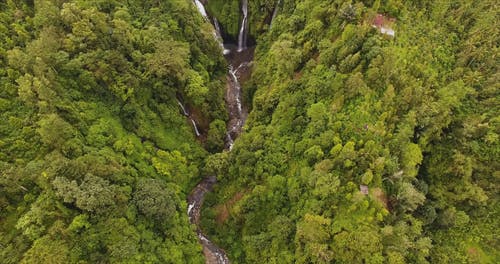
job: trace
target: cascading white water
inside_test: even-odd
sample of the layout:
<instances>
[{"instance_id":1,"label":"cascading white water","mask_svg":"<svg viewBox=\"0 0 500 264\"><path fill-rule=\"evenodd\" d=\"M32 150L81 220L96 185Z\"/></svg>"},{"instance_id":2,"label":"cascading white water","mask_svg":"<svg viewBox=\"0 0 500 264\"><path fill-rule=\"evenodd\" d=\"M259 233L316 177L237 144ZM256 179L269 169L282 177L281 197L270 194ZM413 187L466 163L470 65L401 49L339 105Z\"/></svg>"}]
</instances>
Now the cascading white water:
<instances>
[{"instance_id":1,"label":"cascading white water","mask_svg":"<svg viewBox=\"0 0 500 264\"><path fill-rule=\"evenodd\" d=\"M229 73L236 89L237 93L236 97L236 101L238 113L238 114L240 117L242 112L241 95L241 87L237 76L236 75L239 68L238 68L235 70L233 70L232 64L229 68Z\"/></svg>"},{"instance_id":2,"label":"cascading white water","mask_svg":"<svg viewBox=\"0 0 500 264\"><path fill-rule=\"evenodd\" d=\"M219 23L217 19L214 16L213 21L213 22L216 34L216 37L220 45L223 50L223 54L226 55L230 53L230 50L225 48L223 42L223 40L221 28Z\"/></svg>"},{"instance_id":3,"label":"cascading white water","mask_svg":"<svg viewBox=\"0 0 500 264\"><path fill-rule=\"evenodd\" d=\"M248 1L246 0L242 0L242 9L243 17L239 33L238 40L238 50L239 52L244 50L245 49L246 49L247 36L248 24Z\"/></svg>"},{"instance_id":4,"label":"cascading white water","mask_svg":"<svg viewBox=\"0 0 500 264\"><path fill-rule=\"evenodd\" d=\"M196 6L200 14L206 19L208 19L208 16L205 9L203 4L198 0L194 0Z\"/></svg>"},{"instance_id":5,"label":"cascading white water","mask_svg":"<svg viewBox=\"0 0 500 264\"><path fill-rule=\"evenodd\" d=\"M227 139L226 144L227 148L231 151L234 144L234 140L232 135L237 135L241 132L241 128L243 127L246 115L243 111L241 99L241 85L239 79L238 73L240 69L250 66L251 63L247 62L243 62L235 69L231 64L229 67L229 75L231 79L233 89L231 91L233 92L232 97L236 106L236 114L230 114L230 120L229 124L231 124L227 130ZM230 95L228 98L232 96Z\"/></svg>"},{"instance_id":6,"label":"cascading white water","mask_svg":"<svg viewBox=\"0 0 500 264\"><path fill-rule=\"evenodd\" d=\"M228 258L227 257L224 253L215 251L217 252L214 252L217 259L217 263L222 264L228 264L229 262ZM207 245L213 246L213 243L208 239L201 233L198 233L198 235L199 239L205 243L209 244Z\"/></svg>"},{"instance_id":7,"label":"cascading white water","mask_svg":"<svg viewBox=\"0 0 500 264\"><path fill-rule=\"evenodd\" d=\"M244 123L247 116L246 109L243 109L241 99L241 86L239 78L245 78L247 72L240 69L250 66L253 55L253 49L249 49L243 52L241 51L246 50L248 25L248 4L247 0L242 0L242 11L243 15L242 26L238 38L238 53L235 52L225 57L230 65L227 76L228 86L225 99L229 112L229 120L227 125L226 142L226 149L231 151L234 143L234 138L240 134ZM203 247L203 250L206 257L206 263L213 264L229 264L230 262L223 249L219 248L204 235L200 228L200 213L204 198L206 193L211 191L212 187L217 181L216 176L209 176L200 181L188 197L188 208L187 212L191 223L196 225L198 238ZM214 34L215 38L220 44L223 49L224 56L229 54L229 50L224 48L221 28L216 18L213 18ZM194 0L200 13L209 21L210 17L208 17L203 5L199 0ZM190 118L197 136L201 135L200 134L194 120ZM184 113L189 114L180 101L178 101Z\"/></svg>"},{"instance_id":8,"label":"cascading white water","mask_svg":"<svg viewBox=\"0 0 500 264\"><path fill-rule=\"evenodd\" d=\"M222 35L220 25L217 19L217 18L214 17L213 19L214 25L216 32L217 36L221 39L222 39Z\"/></svg>"},{"instance_id":9,"label":"cascading white water","mask_svg":"<svg viewBox=\"0 0 500 264\"><path fill-rule=\"evenodd\" d=\"M200 242L203 246L204 250L204 253L210 252L209 256L211 256L206 259L206 263L211 264L229 264L230 262L224 251L218 247L205 236L199 227L200 216L201 208L207 192L211 191L212 187L217 181L215 176L210 176L205 178L196 186L188 197L188 211L187 211L189 219L191 223L197 226L196 232Z\"/></svg>"},{"instance_id":10,"label":"cascading white water","mask_svg":"<svg viewBox=\"0 0 500 264\"><path fill-rule=\"evenodd\" d=\"M201 134L199 130L196 122L190 115L187 109L182 102L178 99L177 98L177 102L182 111L184 116L188 117L192 124L196 136L199 137Z\"/></svg>"},{"instance_id":11,"label":"cascading white water","mask_svg":"<svg viewBox=\"0 0 500 264\"><path fill-rule=\"evenodd\" d=\"M227 141L227 146L230 152L232 150L234 143L234 141L230 134L231 133L226 133Z\"/></svg>"},{"instance_id":12,"label":"cascading white water","mask_svg":"<svg viewBox=\"0 0 500 264\"><path fill-rule=\"evenodd\" d=\"M272 28L273 22L275 19L278 13L280 2L281 4L281 0L278 0L278 1L274 9L271 20L270 27L271 28Z\"/></svg>"},{"instance_id":13,"label":"cascading white water","mask_svg":"<svg viewBox=\"0 0 500 264\"><path fill-rule=\"evenodd\" d=\"M242 117L241 88L237 74L240 68L248 66L247 61L239 65L235 70L231 64L228 70L228 74L230 77L235 93L234 97L237 109L236 124L234 124L228 129L227 138L227 146L230 151L234 143L234 140L231 135L233 133L237 134L243 124ZM248 22L248 0L242 0L242 5L241 9L243 16L242 22L238 38L238 51L240 52L246 49ZM214 35L217 40L223 49L223 54L226 55L230 53L230 50L224 48L220 24L215 17L213 19ZM209 19L203 4L199 0L195 0L194 2L200 14L204 17ZM195 122L192 118L191 120L196 134L198 137L200 134ZM187 112L180 101L178 102L186 116Z\"/></svg>"},{"instance_id":14,"label":"cascading white water","mask_svg":"<svg viewBox=\"0 0 500 264\"><path fill-rule=\"evenodd\" d=\"M230 50L226 49L225 48L223 44L223 40L221 32L220 26L217 20L214 17L214 25L215 29L214 33L214 37L217 41L221 47L223 51L223 54L226 55L230 53ZM200 14L208 21L209 19L208 15L204 6L199 0L195 0L194 2Z\"/></svg>"},{"instance_id":15,"label":"cascading white water","mask_svg":"<svg viewBox=\"0 0 500 264\"><path fill-rule=\"evenodd\" d=\"M177 102L181 109L183 113L183 115L188 116L189 116L189 114L186 109L184 105L181 103L179 99L177 99Z\"/></svg>"},{"instance_id":16,"label":"cascading white water","mask_svg":"<svg viewBox=\"0 0 500 264\"><path fill-rule=\"evenodd\" d=\"M196 135L198 138L201 134L199 131L198 127L194 119L190 118L191 121Z\"/></svg>"}]
</instances>

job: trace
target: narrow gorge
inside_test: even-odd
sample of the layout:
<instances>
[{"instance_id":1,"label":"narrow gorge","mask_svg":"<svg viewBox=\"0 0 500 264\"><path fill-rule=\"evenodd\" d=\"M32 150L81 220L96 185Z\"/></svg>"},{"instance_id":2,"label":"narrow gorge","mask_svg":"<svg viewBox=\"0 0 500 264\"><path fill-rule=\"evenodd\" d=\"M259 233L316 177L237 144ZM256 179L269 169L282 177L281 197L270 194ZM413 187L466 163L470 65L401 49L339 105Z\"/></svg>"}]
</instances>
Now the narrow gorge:
<instances>
[{"instance_id":1,"label":"narrow gorge","mask_svg":"<svg viewBox=\"0 0 500 264\"><path fill-rule=\"evenodd\" d=\"M243 105L241 80L248 78L251 70L254 48L252 47L247 47L248 29L248 4L247 0L242 0L241 5L241 10L242 18L238 38L238 43L224 43L223 35L217 18L209 16L203 4L199 1L195 0L195 4L200 14L213 26L214 36L220 44L222 52L228 64L228 72L226 78L226 89L225 100L229 118L227 124L225 146L224 151L231 151L235 140L242 131L242 128L248 115L248 108ZM199 226L201 217L200 213L206 193L212 191L214 186L217 182L217 178L212 175L208 175L200 182L196 186L188 197L188 214L190 222L195 225L198 238L203 247L203 252L207 263L225 264L230 262L224 250L220 248L207 238ZM185 116L189 118L192 123L197 138L201 135L197 127L195 120L191 118L184 105L178 99L178 103Z\"/></svg>"},{"instance_id":2,"label":"narrow gorge","mask_svg":"<svg viewBox=\"0 0 500 264\"><path fill-rule=\"evenodd\" d=\"M108 263L194 264L263 263L500 263L499 231L500 221L500 116L498 0L437 1L321 0L171 0L156 1L10 0L0 2L0 264L36 263L65 264Z\"/></svg>"}]
</instances>

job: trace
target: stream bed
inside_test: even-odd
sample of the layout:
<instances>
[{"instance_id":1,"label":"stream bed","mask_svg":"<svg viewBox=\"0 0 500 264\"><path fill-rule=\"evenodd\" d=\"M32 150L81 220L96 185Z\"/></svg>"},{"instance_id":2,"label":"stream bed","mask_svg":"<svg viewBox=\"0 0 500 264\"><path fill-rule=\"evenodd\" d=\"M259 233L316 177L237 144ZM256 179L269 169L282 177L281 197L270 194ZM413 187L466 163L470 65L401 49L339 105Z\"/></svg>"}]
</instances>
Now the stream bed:
<instances>
[{"instance_id":1,"label":"stream bed","mask_svg":"<svg viewBox=\"0 0 500 264\"><path fill-rule=\"evenodd\" d=\"M240 81L248 79L251 73L251 69L254 52L254 47L247 48L246 43L248 26L247 9L247 0L242 0L242 9L243 19L239 33L237 44L229 44L223 43L219 26L216 18L211 19L205 10L203 5L200 1L195 0L195 4L201 15L214 26L214 35L221 45L222 53L228 63L228 69L226 87L225 100L229 118L227 124L225 146L224 151L231 151L235 139L239 136L248 115L248 108L243 104L242 87ZM196 230L199 241L203 247L203 253L207 264L228 264L230 262L224 250L213 243L203 232L200 226L201 210L206 193L212 191L217 181L216 176L207 176L196 185L187 198L188 206L187 212L190 222L196 226ZM195 121L193 125L198 137L198 132ZM186 116L186 110L182 108ZM183 103L178 103L181 107Z\"/></svg>"},{"instance_id":2,"label":"stream bed","mask_svg":"<svg viewBox=\"0 0 500 264\"><path fill-rule=\"evenodd\" d=\"M248 109L243 105L240 80L248 78L251 69L253 54L253 49L249 48L239 52L237 50L238 47L234 45L226 45L225 48L230 51L225 56L229 66L227 77L225 101L229 117L227 124L227 137L224 151L230 151L237 136L242 132L242 128L248 115ZM202 231L199 225L200 224L201 210L206 193L212 191L214 186L217 182L216 176L208 176L199 182L188 197L188 214L190 222L195 225L198 238L203 247L203 251L207 264L225 264L230 263L225 251L209 240Z\"/></svg>"}]
</instances>

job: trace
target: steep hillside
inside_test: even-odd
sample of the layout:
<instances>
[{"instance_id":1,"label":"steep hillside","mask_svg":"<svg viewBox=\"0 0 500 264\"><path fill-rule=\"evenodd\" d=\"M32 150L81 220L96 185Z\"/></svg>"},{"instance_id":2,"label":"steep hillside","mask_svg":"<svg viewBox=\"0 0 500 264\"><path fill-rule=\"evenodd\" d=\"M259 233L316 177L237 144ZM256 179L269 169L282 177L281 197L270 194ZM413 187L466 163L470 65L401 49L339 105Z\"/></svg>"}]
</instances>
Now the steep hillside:
<instances>
[{"instance_id":1,"label":"steep hillside","mask_svg":"<svg viewBox=\"0 0 500 264\"><path fill-rule=\"evenodd\" d=\"M166 0L162 1L70 0L8 0L0 2L0 263L205 263L365 263L499 263L499 227L500 146L499 91L499 5L493 0L434 1L246 0Z\"/></svg>"},{"instance_id":2,"label":"steep hillside","mask_svg":"<svg viewBox=\"0 0 500 264\"><path fill-rule=\"evenodd\" d=\"M214 40L210 25L201 18L192 3L187 1L72 1L47 0L41 1L7 1L0 2L0 44L0 263L204 263L193 225L189 224L185 199L200 178L206 152L195 138L191 122L182 115L178 100L191 110L191 118L198 121L204 137L210 121L227 119L223 98L226 67L218 43Z\"/></svg>"},{"instance_id":3,"label":"steep hillside","mask_svg":"<svg viewBox=\"0 0 500 264\"><path fill-rule=\"evenodd\" d=\"M284 1L271 27L264 27L264 34L258 35L254 72L244 88L253 106L243 134L230 153L218 156L220 161L214 170L221 180L219 187L206 201L212 205L203 212L204 225L210 237L227 251L229 258L236 263L492 263L498 261L498 205L499 165L498 9L493 1L432 2L374 1L338 1L299 0ZM250 8L250 14L259 12Z\"/></svg>"}]
</instances>

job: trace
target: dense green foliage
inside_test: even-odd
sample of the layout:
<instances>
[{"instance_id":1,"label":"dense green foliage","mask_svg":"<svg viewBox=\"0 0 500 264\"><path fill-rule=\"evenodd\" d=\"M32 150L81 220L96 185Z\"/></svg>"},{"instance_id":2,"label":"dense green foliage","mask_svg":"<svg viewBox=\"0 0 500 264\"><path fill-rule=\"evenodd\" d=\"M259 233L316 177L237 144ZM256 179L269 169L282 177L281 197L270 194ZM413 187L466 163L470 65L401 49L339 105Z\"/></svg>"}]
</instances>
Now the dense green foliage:
<instances>
[{"instance_id":1,"label":"dense green foliage","mask_svg":"<svg viewBox=\"0 0 500 264\"><path fill-rule=\"evenodd\" d=\"M204 263L196 235L186 216L186 195L200 178L206 152L194 138L191 125L181 114L175 98L180 95L191 107L197 109L197 118L204 120L224 120L227 116L223 100L225 63L209 24L202 19L191 2L178 0L160 1L70 1L54 0L20 1L9 0L0 2L0 263ZM211 147L220 148L217 142L211 142Z\"/></svg>"},{"instance_id":2,"label":"dense green foliage","mask_svg":"<svg viewBox=\"0 0 500 264\"><path fill-rule=\"evenodd\" d=\"M306 0L249 0L249 35L257 44L252 76L244 85L245 100L251 111L243 132L231 152L223 151L227 114L223 99L227 66L209 23L200 16L191 0L138 1L96 0L8 0L0 2L0 263L204 263L194 226L189 224L185 199L192 188L204 176L216 174L220 181L214 192L208 194L201 225L210 238L225 250L233 263L499 263L499 230L500 143L498 47L499 43L498 9L496 1ZM220 21L226 41L236 41L242 17L239 0L207 0L207 11ZM394 18L395 38L385 35L371 25L377 13ZM177 98L182 99L204 132L200 140L195 139L191 125L179 109ZM279 2L279 14L270 26L272 15Z\"/></svg>"},{"instance_id":3,"label":"dense green foliage","mask_svg":"<svg viewBox=\"0 0 500 264\"><path fill-rule=\"evenodd\" d=\"M231 260L236 263L495 263L500 260L498 234L500 212L498 203L499 183L499 139L498 10L495 1L374 1L297 0L285 2L271 28L261 28L265 33L258 35L254 74L245 87L253 108L246 125L246 130L228 155L216 155L224 161L207 163L222 181L215 193L208 198L211 206L204 211L204 226L212 238L227 251ZM395 38L384 35L370 25L377 12L394 18ZM360 193L360 185L368 185L368 196ZM226 18L227 7L221 11L221 21ZM250 14L259 12L252 8Z\"/></svg>"}]
</instances>

